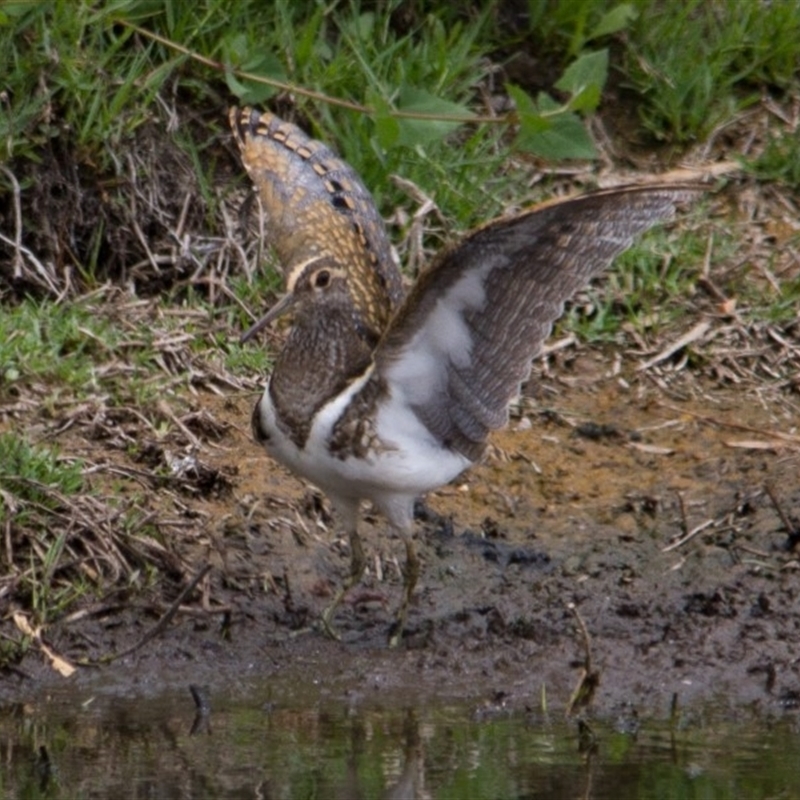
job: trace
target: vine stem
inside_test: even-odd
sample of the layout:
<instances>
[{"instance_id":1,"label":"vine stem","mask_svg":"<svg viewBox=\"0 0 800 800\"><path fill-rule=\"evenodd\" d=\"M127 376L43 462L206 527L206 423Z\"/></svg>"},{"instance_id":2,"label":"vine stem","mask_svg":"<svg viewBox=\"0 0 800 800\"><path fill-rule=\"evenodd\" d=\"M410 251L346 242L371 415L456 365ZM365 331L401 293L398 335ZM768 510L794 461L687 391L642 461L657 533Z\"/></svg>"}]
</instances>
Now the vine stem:
<instances>
[{"instance_id":1,"label":"vine stem","mask_svg":"<svg viewBox=\"0 0 800 800\"><path fill-rule=\"evenodd\" d=\"M205 56L161 35L123 19L117 18L113 21L119 24L217 71L223 72L230 71L239 78L271 86L282 91L293 93L310 99L371 116L376 116L378 112L373 107L335 97L294 84L268 77L234 69L220 61ZM392 118L425 121L448 122L460 124L501 124L508 125L518 122L518 114L514 112L498 116L492 116L471 114L459 115L445 115L404 110L390 109L386 114ZM566 107L541 112L541 117L553 117L565 111Z\"/></svg>"}]
</instances>

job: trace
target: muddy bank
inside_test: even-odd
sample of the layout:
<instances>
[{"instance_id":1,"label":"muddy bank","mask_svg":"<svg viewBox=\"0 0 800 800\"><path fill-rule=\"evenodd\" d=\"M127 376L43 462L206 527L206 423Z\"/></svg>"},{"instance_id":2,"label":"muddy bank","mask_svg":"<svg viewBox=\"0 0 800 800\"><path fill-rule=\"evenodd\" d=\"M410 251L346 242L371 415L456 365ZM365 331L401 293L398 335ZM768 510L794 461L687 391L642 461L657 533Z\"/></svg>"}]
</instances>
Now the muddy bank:
<instances>
[{"instance_id":1,"label":"muddy bank","mask_svg":"<svg viewBox=\"0 0 800 800\"><path fill-rule=\"evenodd\" d=\"M325 499L275 465L250 442L244 425L252 399L246 395L201 399L228 431L220 444L202 449L198 457L209 473L228 476L225 489L184 503L183 514L196 528L171 543L194 570L209 562L211 568L156 636L109 666L81 666L71 679L58 676L35 647L5 675L0 691L5 699L25 699L66 680L129 696L197 682L222 692L270 677L279 696L350 697L377 703L450 698L488 708L538 708L544 695L550 708L565 708L589 656L600 683L589 705L595 714L613 714L624 708L667 714L674 695L684 706L711 699L760 711L785 711L800 705L800 588L797 557L800 460L792 406L778 393L757 404L749 396L721 390L666 394L660 389L618 381L600 355L589 357L572 381L541 380L539 397L524 401L508 430L495 437L488 460L420 505L417 539L423 570L402 648L389 652L385 639L400 592L401 543L386 536L383 521L365 511L362 529L371 568L337 615L342 642L327 641L313 626L349 562L345 539L337 537ZM94 598L79 613L53 623L43 635L53 650L75 665L140 644L175 601L191 572L173 585Z\"/></svg>"}]
</instances>

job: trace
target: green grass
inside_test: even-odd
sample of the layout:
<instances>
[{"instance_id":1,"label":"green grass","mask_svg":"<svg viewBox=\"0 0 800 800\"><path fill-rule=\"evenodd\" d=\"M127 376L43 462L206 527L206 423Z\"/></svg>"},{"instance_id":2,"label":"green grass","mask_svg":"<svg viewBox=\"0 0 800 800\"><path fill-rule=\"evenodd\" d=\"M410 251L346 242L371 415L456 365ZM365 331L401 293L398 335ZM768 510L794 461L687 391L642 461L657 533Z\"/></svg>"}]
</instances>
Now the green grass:
<instances>
[{"instance_id":1,"label":"green grass","mask_svg":"<svg viewBox=\"0 0 800 800\"><path fill-rule=\"evenodd\" d=\"M680 144L703 140L717 127L730 123L738 113L757 102L764 89L781 94L798 85L798 42L800 38L800 6L793 0L778 0L769 3L692 0L685 2L659 2L655 0L630 0L624 4L608 0L529 0L529 34L557 58L574 57L588 45L608 41L607 29L618 30L615 67L621 85L632 91L644 133L657 140Z\"/></svg>"},{"instance_id":2,"label":"green grass","mask_svg":"<svg viewBox=\"0 0 800 800\"><path fill-rule=\"evenodd\" d=\"M77 494L83 488L82 467L79 461L62 461L52 449L44 447L34 447L16 433L2 433L0 437L0 485L2 491L0 507L0 522L7 520L15 507L28 503L44 508L54 508L53 491L66 495Z\"/></svg>"},{"instance_id":3,"label":"green grass","mask_svg":"<svg viewBox=\"0 0 800 800\"><path fill-rule=\"evenodd\" d=\"M85 489L81 462L74 460L63 460L50 448L32 445L16 433L0 433L0 523L7 531L11 541L17 541L26 530L29 536L28 567L20 577L19 593L29 598L28 607L38 621L44 622L84 595L86 588L83 580L54 580L68 535L65 526L55 533L51 529L51 515L63 512L64 500L76 495ZM4 574L11 572L12 564L2 564Z\"/></svg>"},{"instance_id":4,"label":"green grass","mask_svg":"<svg viewBox=\"0 0 800 800\"><path fill-rule=\"evenodd\" d=\"M341 152L372 189L384 216L415 203L387 177L398 173L433 198L454 229L467 229L528 196L528 169L508 169L511 149L530 147L557 160L571 152L589 152L581 118L601 103L606 68L627 92L622 100L637 110L642 125L629 136L684 145L699 141L757 101L763 91L782 93L797 87L800 6L793 2L750 3L583 0L532 0L511 21L503 4L446 5L429 3L290 2L204 0L193 5L157 0L119 0L103 3L50 1L5 3L0 10L0 56L6 106L0 120L3 160L19 181L24 211L46 207L47 224L35 213L25 213L23 242L43 263L63 261L75 270L84 288L124 279L131 264L148 260L140 241L143 236L155 252L174 246L175 221L187 196L192 234L212 237L222 230L220 172L231 167L225 112L229 103L275 103ZM523 127L518 138L507 125L471 124L406 118L402 113L485 114L489 74L496 92L503 90L503 76L493 67L520 50L550 59L550 86L533 72L513 90ZM777 132L772 150L755 171L767 180L776 173L796 183L796 144ZM179 264L166 271L168 280L180 280L195 272L197 264ZM289 95L257 78L291 84L298 90ZM153 150L170 145L169 160L152 160ZM9 174L0 171L0 191L11 188ZM52 281L61 286L60 270L52 268ZM776 154L786 153L782 167L775 167ZM136 282L138 291L153 291L144 281ZM132 25L164 39L158 42ZM180 49L208 60L202 64Z\"/></svg>"},{"instance_id":5,"label":"green grass","mask_svg":"<svg viewBox=\"0 0 800 800\"><path fill-rule=\"evenodd\" d=\"M75 405L87 398L100 398L111 405L134 405L146 415L152 414L160 399L185 389L192 377L183 369L195 359L211 367L219 360L220 368L240 376L267 372L272 360L269 349L239 346L238 336L251 324L239 307L229 306L219 311L209 305L204 297L188 292L184 303L197 312L184 318L167 313L175 308L170 296L135 315L122 306L97 301L64 303L28 300L4 309L0 317L0 400L33 393L40 397L45 411L56 418L60 404ZM274 273L251 284L239 279L245 301L257 313L276 284ZM164 389L170 374L175 376L170 389Z\"/></svg>"},{"instance_id":6,"label":"green grass","mask_svg":"<svg viewBox=\"0 0 800 800\"><path fill-rule=\"evenodd\" d=\"M17 384L46 380L64 387L90 389L98 384L93 364L106 360L120 338L107 320L99 318L89 309L79 304L59 304L28 300L7 309L0 316L0 394Z\"/></svg>"},{"instance_id":7,"label":"green grass","mask_svg":"<svg viewBox=\"0 0 800 800\"><path fill-rule=\"evenodd\" d=\"M250 321L223 293L209 306L204 284L188 285L190 275L212 276L213 240L224 226L220 215L232 186L248 187L238 161L231 161L225 111L229 103L274 103L340 152L362 176L386 217L399 207L412 213L417 202L387 178L396 173L434 198L446 221L440 232L426 231L426 245L433 250L458 232L541 195L528 187L529 169L508 157L527 134L513 139L507 126L407 119L395 112L484 113L485 86L494 66L518 51L548 55L552 85L541 95L533 84L510 89L524 119L565 99L577 113L592 110L609 69L642 121L630 138L665 140L679 147L701 140L769 92L778 97L799 87L800 5L793 2L749 3L586 0L529 0L510 24L507 10L499 3L464 5L338 2L278 2L205 0L191 6L160 0L120 0L104 3L10 2L0 8L0 52L5 60L7 114L0 116L7 168L19 178L24 215L23 242L38 254L52 243L86 288L126 279L137 293L161 292L164 302L207 308L218 324L214 334L198 327L193 350L213 349L231 372L268 369L270 356L259 349L238 347L233 340ZM158 384L146 377L159 362L151 329L142 327L135 347L89 309L40 306L27 299L0 318L0 390L40 379L86 393L100 389L147 406L158 398ZM572 322L588 338L613 336L625 320L674 319L692 284L684 275L659 274L658 259L636 251L619 262L632 268L614 274L592 318ZM756 179L800 186L798 137L776 123L763 150L742 162ZM279 286L273 273L217 258L217 273L243 305L257 315ZM175 246L175 222L187 197L190 264L168 263L155 279L133 230L137 225L156 256ZM46 226L24 203L36 201L37 179L66 167L78 177L73 185L51 184L38 190L65 201ZM98 377L96 368L121 347L134 368L129 385ZM299 87L292 98L256 77ZM146 153L167 147L169 160L153 160ZM144 279L131 280L127 271L135 260ZM66 213L85 207L83 222L71 221ZM178 47L218 64L200 63ZM164 38L158 42L132 25ZM229 181L220 187L220 169Z\"/></svg>"},{"instance_id":8,"label":"green grass","mask_svg":"<svg viewBox=\"0 0 800 800\"><path fill-rule=\"evenodd\" d=\"M713 235L709 271L712 276L736 259L739 243L725 228L694 225L690 224L684 231L673 231L663 228L652 231L618 257L613 266L595 285L587 290L589 304L571 304L559 326L576 334L585 341L597 343L620 341L628 327L642 335L658 334L668 329L685 329L685 319L697 316L698 308L706 307L708 302L699 283L709 249L709 236ZM790 327L796 323L800 306L800 277L781 281L777 290L752 267L734 270L717 288L727 298L736 302L736 314L744 325L764 321ZM701 207L692 215L698 221L704 212Z\"/></svg>"},{"instance_id":9,"label":"green grass","mask_svg":"<svg viewBox=\"0 0 800 800\"><path fill-rule=\"evenodd\" d=\"M665 229L656 229L619 256L611 270L603 276L597 287L587 290L591 301L588 308L578 304L571 305L561 326L590 342L614 342L625 327L630 326L639 333L669 328L686 316L696 313L690 302L697 290L697 282L706 247L706 241L701 234L691 231L677 235Z\"/></svg>"},{"instance_id":10,"label":"green grass","mask_svg":"<svg viewBox=\"0 0 800 800\"><path fill-rule=\"evenodd\" d=\"M742 160L744 167L758 179L767 182L775 182L796 190L800 189L800 136L788 136L780 134L770 134L763 152L755 158Z\"/></svg>"},{"instance_id":11,"label":"green grass","mask_svg":"<svg viewBox=\"0 0 800 800\"><path fill-rule=\"evenodd\" d=\"M279 275L267 264L251 265L254 236L239 210L251 188L226 127L230 104L268 106L334 147L363 177L398 244L421 200L389 179L396 174L433 199L440 211L424 230L424 246L432 252L457 233L550 194L579 154L592 164L586 117L627 119L607 168L627 167L627 144L659 144L652 170L666 169L711 137L720 152L720 129L735 137L742 112L759 110L756 148L739 158L751 179L795 192L800 186L800 140L790 122L762 111L762 97L788 110L800 87L800 4L793 2L550 0L461 4L303 0L177 3L172 0L45 1L0 3L0 405L36 407L24 419L51 431L83 404L130 423L136 434L111 444L129 458L175 434L174 418L196 401L195 390L253 384L272 366L269 347L236 342L241 333L281 289ZM590 291L591 312L573 304L562 325L590 341L620 341L629 328L654 339L667 327L682 330L698 307L698 283L712 230L711 270L745 322L763 320L789 327L797 318L800 283L775 246L778 289L742 263L735 219L696 221L653 232L620 258L609 276ZM80 571L65 566L85 552L64 533L58 503L94 491L78 464L10 433L0 436L0 521L12 520L31 544L16 567L37 617L49 620L93 587ZM120 536L162 537L146 501L133 495L119 518ZM505 64L520 54L532 63L506 86ZM153 582L152 564L131 550L135 566ZM494 114L504 122L445 120Z\"/></svg>"}]
</instances>

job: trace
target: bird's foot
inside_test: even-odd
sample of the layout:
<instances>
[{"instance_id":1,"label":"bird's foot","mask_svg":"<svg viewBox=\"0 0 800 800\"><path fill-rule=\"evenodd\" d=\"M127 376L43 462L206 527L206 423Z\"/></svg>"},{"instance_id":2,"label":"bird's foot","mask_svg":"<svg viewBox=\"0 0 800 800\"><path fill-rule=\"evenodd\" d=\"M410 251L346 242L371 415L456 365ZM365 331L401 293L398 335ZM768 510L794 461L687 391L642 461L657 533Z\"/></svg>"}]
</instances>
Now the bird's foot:
<instances>
[{"instance_id":1,"label":"bird's foot","mask_svg":"<svg viewBox=\"0 0 800 800\"><path fill-rule=\"evenodd\" d=\"M406 624L413 586L407 583L404 587L402 602L394 620L389 629L388 638L388 644L389 648L396 648L402 640Z\"/></svg>"},{"instance_id":2,"label":"bird's foot","mask_svg":"<svg viewBox=\"0 0 800 800\"><path fill-rule=\"evenodd\" d=\"M351 550L351 559L350 574L335 593L331 602L324 610L320 618L320 622L323 632L330 638L337 641L341 641L341 636L333 626L333 617L338 607L349 590L359 582L366 566L366 562L361 541L354 527L349 534L349 538Z\"/></svg>"},{"instance_id":3,"label":"bird's foot","mask_svg":"<svg viewBox=\"0 0 800 800\"><path fill-rule=\"evenodd\" d=\"M405 615L403 615L403 619L400 618L400 614L399 614L390 627L388 639L388 647L392 649L396 648L402 640L405 623Z\"/></svg>"},{"instance_id":4,"label":"bird's foot","mask_svg":"<svg viewBox=\"0 0 800 800\"><path fill-rule=\"evenodd\" d=\"M323 612L320 618L320 624L323 632L330 638L336 641L341 641L341 636L333 625L332 620L336 609L339 604L339 598L335 598L335 602L331 603Z\"/></svg>"},{"instance_id":5,"label":"bird's foot","mask_svg":"<svg viewBox=\"0 0 800 800\"><path fill-rule=\"evenodd\" d=\"M395 648L401 642L407 618L408 610L413 592L419 576L420 567L413 541L409 535L403 537L406 549L406 562L403 573L403 594L402 601L395 620L389 631L389 648Z\"/></svg>"}]
</instances>

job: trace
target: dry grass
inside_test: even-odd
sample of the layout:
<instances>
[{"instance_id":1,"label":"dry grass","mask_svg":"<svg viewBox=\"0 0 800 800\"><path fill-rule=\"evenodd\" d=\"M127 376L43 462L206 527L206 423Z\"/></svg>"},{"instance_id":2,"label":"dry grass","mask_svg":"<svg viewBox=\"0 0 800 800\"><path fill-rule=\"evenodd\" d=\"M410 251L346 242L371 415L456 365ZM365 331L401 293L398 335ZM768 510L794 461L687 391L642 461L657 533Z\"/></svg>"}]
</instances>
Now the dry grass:
<instances>
[{"instance_id":1,"label":"dry grass","mask_svg":"<svg viewBox=\"0 0 800 800\"><path fill-rule=\"evenodd\" d=\"M242 350L235 341L250 319L256 319L272 286L256 267L263 259L257 209L245 190L231 143L220 140L213 206L189 160L153 129L145 128L116 169L116 203L105 202L103 184L89 184L67 154L46 160L33 193L12 192L10 215L2 232L10 264L0 283L0 298L9 310L31 293L64 313L77 304L115 330L115 342L97 341L90 351L92 382L68 387L47 376L0 377L0 432L19 431L36 447L58 446L61 462L81 464L82 487L72 494L19 476L13 484L0 478L0 605L30 614L42 623L105 613L146 591L155 609L164 613L164 600L187 586L220 538L220 510L227 507L235 517L237 477L228 449L232 425L243 435L248 422L229 401L257 391L271 351L280 343L281 333L271 333L264 350ZM791 190L737 176L697 215L690 216L670 234L679 240L689 232L705 241L689 297L672 300L686 306L676 321L651 327L623 323L614 341L620 380L657 386L667 402L700 398L713 418L715 388L733 388L773 412L776 426L796 441L800 386L800 256L798 244L800 209ZM417 264L430 257L430 226L439 224L435 202L413 186L408 188L410 208L399 208L392 218L403 225L397 248ZM588 345L571 335L566 346L550 350L544 373L557 374ZM207 579L193 600L201 613L218 613L225 603L215 601ZM601 181L630 180L609 145ZM76 241L104 267L87 281L75 252ZM700 152L691 170L710 169L732 145ZM8 629L1 635L15 646L4 657L13 662L27 645ZM760 138L750 129L741 148L756 153ZM15 187L31 177L2 168ZM600 286L593 302L614 301ZM761 115L763 145L770 109ZM581 184L586 173L562 179Z\"/></svg>"}]
</instances>

